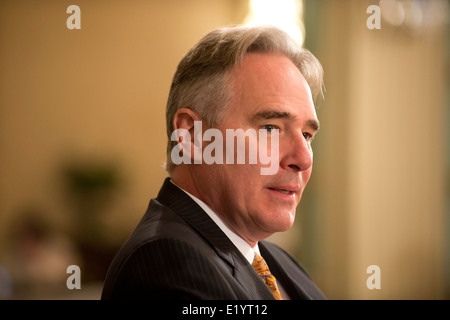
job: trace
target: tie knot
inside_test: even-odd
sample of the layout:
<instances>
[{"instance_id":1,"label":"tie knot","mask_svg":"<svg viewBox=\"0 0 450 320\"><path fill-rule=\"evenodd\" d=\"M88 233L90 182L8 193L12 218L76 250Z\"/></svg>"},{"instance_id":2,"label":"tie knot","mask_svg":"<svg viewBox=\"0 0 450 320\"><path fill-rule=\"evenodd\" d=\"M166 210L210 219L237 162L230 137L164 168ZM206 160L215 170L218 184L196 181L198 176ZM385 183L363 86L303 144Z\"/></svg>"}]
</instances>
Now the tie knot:
<instances>
[{"instance_id":1,"label":"tie knot","mask_svg":"<svg viewBox=\"0 0 450 320\"><path fill-rule=\"evenodd\" d=\"M260 255L256 254L255 255L252 265L256 272L261 276L264 274L268 273L267 275L271 274L270 273L270 271L265 261Z\"/></svg>"}]
</instances>

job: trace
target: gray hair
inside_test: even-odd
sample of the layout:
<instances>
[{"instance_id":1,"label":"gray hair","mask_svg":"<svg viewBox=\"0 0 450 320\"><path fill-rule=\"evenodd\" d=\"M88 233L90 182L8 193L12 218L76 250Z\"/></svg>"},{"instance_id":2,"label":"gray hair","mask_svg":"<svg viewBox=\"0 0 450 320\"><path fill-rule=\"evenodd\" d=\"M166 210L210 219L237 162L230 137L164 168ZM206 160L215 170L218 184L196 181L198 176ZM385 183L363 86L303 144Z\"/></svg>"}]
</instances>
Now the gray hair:
<instances>
[{"instance_id":1,"label":"gray hair","mask_svg":"<svg viewBox=\"0 0 450 320\"><path fill-rule=\"evenodd\" d=\"M323 70L321 64L311 52L303 48L286 33L278 28L270 26L247 27L243 26L234 26L216 29L206 35L188 52L180 62L173 78L166 109L166 124L168 141L167 146L167 160L166 169L170 172L175 166L171 160L171 151L178 141L171 141L171 135L174 130L173 123L176 112L181 108L189 108L198 113L209 126L219 123L232 97L230 75L231 71L236 65L240 64L247 53L277 54L286 56L295 64L306 80L310 88L314 101L319 95L323 96Z\"/></svg>"}]
</instances>

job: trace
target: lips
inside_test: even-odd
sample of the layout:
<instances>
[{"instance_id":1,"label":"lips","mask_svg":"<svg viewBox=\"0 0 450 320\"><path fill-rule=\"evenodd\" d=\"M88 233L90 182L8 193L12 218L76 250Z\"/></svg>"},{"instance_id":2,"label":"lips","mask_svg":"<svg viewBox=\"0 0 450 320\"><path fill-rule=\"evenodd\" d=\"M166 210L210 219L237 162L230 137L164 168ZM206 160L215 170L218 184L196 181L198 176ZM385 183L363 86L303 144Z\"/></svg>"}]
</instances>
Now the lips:
<instances>
[{"instance_id":1,"label":"lips","mask_svg":"<svg viewBox=\"0 0 450 320\"><path fill-rule=\"evenodd\" d=\"M294 193L291 191L280 189L275 189L271 188L269 189L274 190L280 192L284 194L288 194L287 195Z\"/></svg>"},{"instance_id":2,"label":"lips","mask_svg":"<svg viewBox=\"0 0 450 320\"><path fill-rule=\"evenodd\" d=\"M291 195L295 194L299 192L300 188L299 186L289 185L277 185L275 186L269 186L268 189L271 190L287 195Z\"/></svg>"}]
</instances>

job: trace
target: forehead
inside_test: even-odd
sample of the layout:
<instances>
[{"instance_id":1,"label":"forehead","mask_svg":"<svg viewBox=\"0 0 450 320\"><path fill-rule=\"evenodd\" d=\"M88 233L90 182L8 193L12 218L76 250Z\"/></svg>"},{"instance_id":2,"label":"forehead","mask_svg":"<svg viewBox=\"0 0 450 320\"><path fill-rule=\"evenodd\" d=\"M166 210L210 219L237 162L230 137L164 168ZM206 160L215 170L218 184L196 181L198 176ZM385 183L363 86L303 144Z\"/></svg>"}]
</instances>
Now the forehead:
<instances>
[{"instance_id":1,"label":"forehead","mask_svg":"<svg viewBox=\"0 0 450 320\"><path fill-rule=\"evenodd\" d=\"M279 55L263 54L247 54L244 58L241 64L236 67L231 74L231 79L234 101L234 112L238 111L245 114L252 114L260 112L265 109L282 110L295 115L302 114L308 115L315 118L315 112L310 89L304 77L295 65L287 57Z\"/></svg>"}]
</instances>

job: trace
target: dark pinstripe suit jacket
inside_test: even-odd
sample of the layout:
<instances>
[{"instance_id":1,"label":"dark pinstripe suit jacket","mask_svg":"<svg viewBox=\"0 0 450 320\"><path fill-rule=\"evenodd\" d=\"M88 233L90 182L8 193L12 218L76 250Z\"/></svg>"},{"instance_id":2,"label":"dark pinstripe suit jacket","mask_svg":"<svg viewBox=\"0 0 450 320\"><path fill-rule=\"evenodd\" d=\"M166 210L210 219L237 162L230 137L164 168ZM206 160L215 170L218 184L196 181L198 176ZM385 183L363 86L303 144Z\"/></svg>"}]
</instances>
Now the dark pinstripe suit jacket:
<instances>
[{"instance_id":1,"label":"dark pinstripe suit jacket","mask_svg":"<svg viewBox=\"0 0 450 320\"><path fill-rule=\"evenodd\" d=\"M130 237L112 261L106 277L101 299L215 299L224 300L243 299L247 300L252 299L265 300L274 298L271 292L244 257L227 237L202 209L187 195L166 179L156 199L151 200L147 211ZM282 249L266 241L260 241L259 245L261 254L265 259L271 271L292 299L325 299L325 297L298 263Z\"/></svg>"}]
</instances>

